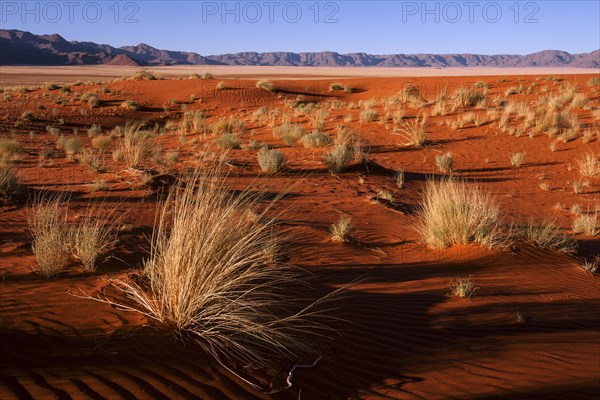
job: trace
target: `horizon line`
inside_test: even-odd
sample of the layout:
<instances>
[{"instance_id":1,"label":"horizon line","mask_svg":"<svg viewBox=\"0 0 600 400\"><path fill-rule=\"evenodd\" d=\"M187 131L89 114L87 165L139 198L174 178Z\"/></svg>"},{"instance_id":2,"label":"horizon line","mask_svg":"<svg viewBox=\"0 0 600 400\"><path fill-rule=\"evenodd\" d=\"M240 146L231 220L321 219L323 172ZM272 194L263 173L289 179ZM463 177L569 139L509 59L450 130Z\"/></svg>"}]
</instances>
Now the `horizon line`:
<instances>
[{"instance_id":1,"label":"horizon line","mask_svg":"<svg viewBox=\"0 0 600 400\"><path fill-rule=\"evenodd\" d=\"M267 51L260 51L250 50L210 54L204 54L194 51L159 48L144 42L115 47L117 46L107 43L100 43L89 40L70 40L58 32L52 33L36 33L19 29L10 29L2 28L0 31L14 31L27 33L38 36L50 36L57 35L69 42L88 43L93 43L101 45L106 45L120 49L127 47L138 47L143 45L151 47L158 50L186 53L193 53L205 57L221 56L230 54L253 53L259 54L276 53L314 54L321 53L334 53L342 55L363 54L374 56L407 55L470 55L493 56L526 56L547 51L559 51L574 55L590 54L596 51L600 50L600 47L587 52L579 53L572 53L566 50L546 48L525 54L521 53L487 53L465 52L440 52L432 53L428 52L414 53L405 53L401 52L397 53L371 53L367 51L341 52L334 50L308 51L275 50Z\"/></svg>"}]
</instances>

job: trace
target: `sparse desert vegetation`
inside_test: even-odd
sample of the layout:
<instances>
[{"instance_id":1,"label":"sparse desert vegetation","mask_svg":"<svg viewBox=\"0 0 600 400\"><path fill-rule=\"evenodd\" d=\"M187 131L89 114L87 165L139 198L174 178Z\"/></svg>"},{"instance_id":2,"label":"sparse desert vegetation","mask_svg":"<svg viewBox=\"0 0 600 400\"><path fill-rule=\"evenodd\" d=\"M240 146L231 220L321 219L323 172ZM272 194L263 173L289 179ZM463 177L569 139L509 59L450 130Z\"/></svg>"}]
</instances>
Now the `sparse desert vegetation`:
<instances>
[{"instance_id":1,"label":"sparse desert vegetation","mask_svg":"<svg viewBox=\"0 0 600 400\"><path fill-rule=\"evenodd\" d=\"M173 77L173 67L112 67L123 79L77 77L78 83L52 78L44 84L0 88L0 329L8 360L0 375L0 398L34 397L157 398L339 399L368 397L485 398L491 396L585 398L585 389L595 376L598 264L599 163L598 86L591 74L520 75L439 77L452 70L428 71L429 76L368 77L341 75L289 76L263 70L247 75L225 72L225 66L210 67L218 79L192 65Z\"/></svg>"}]
</instances>

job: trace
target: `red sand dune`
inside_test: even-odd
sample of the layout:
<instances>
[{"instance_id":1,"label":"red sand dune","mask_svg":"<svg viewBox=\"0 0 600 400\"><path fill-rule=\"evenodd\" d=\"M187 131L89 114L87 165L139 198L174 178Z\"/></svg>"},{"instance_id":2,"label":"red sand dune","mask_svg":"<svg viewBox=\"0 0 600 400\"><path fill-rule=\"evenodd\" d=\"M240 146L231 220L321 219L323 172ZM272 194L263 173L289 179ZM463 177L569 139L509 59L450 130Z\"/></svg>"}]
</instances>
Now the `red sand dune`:
<instances>
[{"instance_id":1,"label":"red sand dune","mask_svg":"<svg viewBox=\"0 0 600 400\"><path fill-rule=\"evenodd\" d=\"M35 262L25 221L29 207L24 197L0 205L0 399L270 399L501 399L591 399L600 396L600 280L579 268L579 259L519 243L515 251L485 250L475 246L454 247L445 251L431 250L421 243L414 229L415 210L420 203L423 184L435 171L435 155L451 150L459 176L479 182L497 196L508 219L521 221L555 215L559 226L570 230L572 214L552 209L555 202L592 208L598 205L599 179L593 178L583 194L573 195L569 183L579 176L574 162L587 150L599 152L598 138L586 144L579 137L551 153L546 135L514 137L500 131L495 124L451 130L439 115L430 119L432 145L421 150L406 146L380 123L359 124L356 110L332 110L329 115L326 131L333 135L347 113L355 114L351 124L371 147L370 168L356 167L334 176L328 173L321 160L325 150L286 146L272 137L270 128L251 122L251 113L263 105L285 109L279 97L321 102L337 98L348 103L394 95L408 83L417 84L430 101L444 85L456 86L481 80L492 83L491 93L504 93L508 87L532 83L533 77L486 77L367 78L338 80L359 90L355 93L328 92L329 80L296 81L291 79L276 81L277 94L255 88L255 81L227 80L227 90L215 91L215 80L123 81L73 87L74 91L92 92L105 86L118 95L99 94L104 103L102 108L55 104L38 90L0 104L0 135L18 138L27 153L16 166L30 192L42 189L71 191L74 210L85 207L90 198L104 198L106 206L116 204L126 223L112 257L91 273L72 265L59 278L47 280L31 272ZM192 94L203 100L188 103L188 108L208 110L211 122L229 114L245 120L249 130L245 137L280 148L290 160L290 171L270 177L260 173L253 150L232 150L229 154L230 186L240 188L250 184L271 192L288 191L278 207L286 209L284 224L296 235L288 249L289 263L310 270L322 292L360 281L346 288L334 314L339 335L315 367L295 370L292 388L273 394L257 391L190 344L182 342L143 316L78 296L119 296L109 281L140 265L147 250L157 199L140 178L112 160L102 175L59 155L42 167L37 156L46 145L53 146L56 139L45 131L45 126L63 117L65 135L77 126L81 140L88 144L85 127L100 123L106 130L134 118L163 123L181 116L180 105L162 109L172 99L188 102ZM159 137L163 149L180 149L180 170L191 163L210 135L187 134L183 143L174 132ZM327 228L342 215L353 217L355 242L343 245L330 241ZM471 300L448 297L448 280L457 275L471 275L479 288ZM266 392L284 388L288 370L275 377L245 369L244 377L262 383ZM600 91L584 84L593 76L565 76L566 81L577 83L598 109ZM581 236L580 256L594 256L600 252L599 238ZM395 204L370 201L382 187L395 191ZM25 110L34 110L36 119L14 132L13 124ZM520 169L510 168L509 154L525 149L526 162ZM110 184L110 192L91 194L88 183L101 178ZM138 100L145 108L137 113L118 107L125 99ZM393 174L399 167L407 172L404 188L395 190ZM582 122L598 127L598 121L587 111L580 110ZM539 187L541 172L548 177L554 190L542 191ZM542 79L538 84L554 91L559 87ZM515 321L517 311L527 316L525 324ZM35 109L40 102L47 107L43 112ZM296 121L308 124L306 117L296 117ZM540 94L519 98L528 101Z\"/></svg>"}]
</instances>

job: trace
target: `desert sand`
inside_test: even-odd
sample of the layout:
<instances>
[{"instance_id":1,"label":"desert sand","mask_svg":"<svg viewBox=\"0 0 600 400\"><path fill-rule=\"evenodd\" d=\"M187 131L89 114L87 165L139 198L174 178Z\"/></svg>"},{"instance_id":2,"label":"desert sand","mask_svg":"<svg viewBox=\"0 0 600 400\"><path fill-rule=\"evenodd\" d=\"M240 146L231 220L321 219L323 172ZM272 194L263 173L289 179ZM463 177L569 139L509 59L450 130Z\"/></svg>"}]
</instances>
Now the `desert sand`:
<instances>
[{"instance_id":1,"label":"desert sand","mask_svg":"<svg viewBox=\"0 0 600 400\"><path fill-rule=\"evenodd\" d=\"M275 80L290 78L297 80L364 77L434 77L497 76L528 76L549 75L583 75L596 74L597 70L589 68L486 68L396 68L374 67L354 67L350 68L336 67L290 67L268 66L169 66L167 67L149 67L144 69L160 77L171 78L191 75L195 73L202 74L208 72L212 74L218 79L258 79L267 78ZM120 78L125 76L129 76L140 70L140 67L118 66L102 66L0 66L0 85L8 87L22 85L33 85L56 81L72 83L78 81L94 81Z\"/></svg>"},{"instance_id":2,"label":"desert sand","mask_svg":"<svg viewBox=\"0 0 600 400\"><path fill-rule=\"evenodd\" d=\"M594 399L600 394L600 279L580 267L583 260L592 260L600 254L600 236L572 233L574 204L590 215L600 211L600 179L589 176L581 194L573 193L572 182L582 179L576 162L587 153L600 153L599 121L600 87L586 83L598 75L570 70L434 70L330 69L206 68L216 79L111 80L133 72L125 68L1 68L3 86L85 81L67 93L43 88L15 92L0 103L0 137L17 139L25 153L13 164L27 193L0 203L0 398L5 399L350 399ZM78 138L86 148L92 143L85 130L97 123L105 134L130 120L144 120L164 128L157 137L163 152L178 151L178 161L159 172L175 175L191 166L205 148L218 153L214 133L180 132L175 127L186 110L205 110L208 124L233 116L244 122L247 131L239 136L243 146L255 141L283 151L289 163L284 173L266 174L259 169L255 149L241 147L227 151L228 186L239 189L249 185L263 192L286 193L277 203L285 225L294 235L286 247L286 263L308 269L315 277L315 288L324 293L341 287L343 294L332 311L338 334L314 367L295 370L292 388L283 390L291 364L271 377L248 368L237 373L262 386L257 390L217 363L196 346L176 338L166 328L138 313L125 310L84 297L122 298L110 282L139 268L147 254L157 203L161 200L145 175L158 173L131 169L110 157L120 138L98 153L106 169L99 173L55 146L59 135ZM449 151L454 155L453 175L481 185L499 201L507 225L553 218L562 232L577 237L579 250L567 255L517 240L507 248L487 248L474 244L434 250L422 242L415 225L426 180L447 176L436 168L436 156ZM73 263L53 280L38 276L27 222L32 196L44 190L70 193L73 211L82 210L92 199L102 199L104 207L115 207L123 219L116 244L92 273ZM298 110L297 104L309 101L326 110L323 131L335 138L338 126L347 125L359 134L363 145L369 149L368 162L353 162L346 170L332 175L322 161L329 148L304 148L299 142L291 147L273 136L268 119L261 121L253 117L259 108L279 109L310 132L313 116ZM429 144L422 148L407 146L384 109L384 99L394 96L409 84L418 87L428 106L394 105L389 113L402 109L408 122L420 113L431 113L436 95L447 85L449 95L460 86L470 87L480 80L489 84L487 103L428 117ZM542 97L559 96L565 85L576 85L589 102L568 109L581 123L574 136L563 142L514 121L515 131L501 130L495 97L532 106ZM448 282L455 276L471 276L479 289L470 299L450 296ZM342 216L353 218L352 242L332 242L328 228ZM477 126L471 120L454 129L449 125L469 111L486 119ZM152 68L160 76L190 75L192 68ZM257 77L273 79L274 92L255 87ZM525 162L518 168L511 165L510 155L525 151ZM379 115L371 122L358 121L366 106ZM333 81L354 88L354 93L328 90ZM94 108L81 98L85 94L97 94L101 104ZM125 100L139 101L142 109L135 111L120 107ZM406 180L400 189L394 178L397 170L404 170ZM105 182L108 191L95 191L92 182ZM392 193L392 200L380 200L382 190ZM508 89L521 87L521 93L506 95ZM19 123L28 110L34 115ZM52 153L41 159L45 147ZM221 80L226 89L215 89ZM59 129L52 135L46 126Z\"/></svg>"}]
</instances>

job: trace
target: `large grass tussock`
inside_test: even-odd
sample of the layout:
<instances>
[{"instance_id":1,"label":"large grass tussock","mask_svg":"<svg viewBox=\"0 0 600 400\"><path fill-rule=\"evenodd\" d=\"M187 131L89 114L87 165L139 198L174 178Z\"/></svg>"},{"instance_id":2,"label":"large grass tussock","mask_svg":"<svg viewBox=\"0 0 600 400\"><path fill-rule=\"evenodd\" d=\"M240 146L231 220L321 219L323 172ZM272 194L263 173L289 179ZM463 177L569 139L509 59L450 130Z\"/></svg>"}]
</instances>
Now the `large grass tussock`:
<instances>
[{"instance_id":1,"label":"large grass tussock","mask_svg":"<svg viewBox=\"0 0 600 400\"><path fill-rule=\"evenodd\" d=\"M170 327L184 337L191 339L219 360L231 357L256 365L272 367L275 360L291 358L299 354L315 353L317 341L310 334L321 332L322 326L314 319L317 314L314 302L303 302L289 291L290 285L300 282L299 270L274 262L272 249L282 240L277 234L276 221L263 212L255 219L247 219L248 210L260 209L259 198L245 191L234 196L226 190L223 178L211 171L202 170L197 172L178 188L173 189L159 212L154 230L150 258L145 262L142 281L120 281L122 289L137 303L136 309Z\"/></svg>"},{"instance_id":2,"label":"large grass tussock","mask_svg":"<svg viewBox=\"0 0 600 400\"><path fill-rule=\"evenodd\" d=\"M492 196L477 186L469 186L465 182L445 180L443 181L429 181L426 186L421 210L419 216L418 230L426 243L435 248L443 248L455 245L477 243L489 248L501 244L501 214L499 206Z\"/></svg>"}]
</instances>

